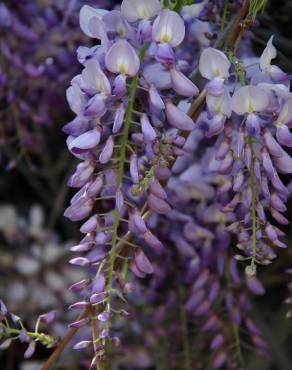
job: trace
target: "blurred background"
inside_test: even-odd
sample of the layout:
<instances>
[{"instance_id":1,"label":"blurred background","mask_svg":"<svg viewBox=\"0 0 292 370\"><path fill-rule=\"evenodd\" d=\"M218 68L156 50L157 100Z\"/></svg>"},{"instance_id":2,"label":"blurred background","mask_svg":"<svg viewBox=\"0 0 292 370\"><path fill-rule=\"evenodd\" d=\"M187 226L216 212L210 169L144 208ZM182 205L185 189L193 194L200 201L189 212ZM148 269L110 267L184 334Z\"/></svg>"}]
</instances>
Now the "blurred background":
<instances>
[{"instance_id":1,"label":"blurred background","mask_svg":"<svg viewBox=\"0 0 292 370\"><path fill-rule=\"evenodd\" d=\"M55 336L62 336L70 319L67 308L74 298L67 288L72 282L82 279L82 272L68 265L69 249L79 236L79 229L62 216L71 194L66 183L76 164L75 159L68 153L61 127L73 118L65 99L65 91L72 77L80 71L76 56L76 48L80 45L89 45L90 40L81 35L78 23L79 10L83 3L110 9L120 1L106 0L0 0L0 297L4 299L10 311L21 316L28 327L33 326L38 314L57 309L57 320L51 329ZM250 355L248 370L292 370L291 354L292 350L292 321L286 319L287 306L284 302L288 296L287 285L289 278L283 271L292 266L292 248L282 252L276 262L266 269L261 277L268 291L264 297L256 299L253 313L270 345L272 360ZM257 54L261 52L271 34L275 34L275 44L279 52L277 63L286 71L292 74L292 0L273 0L268 3L254 30L253 46ZM50 354L50 350L45 350L40 346L31 360L23 361L24 346L16 340L8 350L0 353L0 370L36 370L40 368L40 362ZM133 351L130 343L122 363L129 363L127 369L152 369L151 361L142 344ZM60 370L75 370L84 368L79 354L71 351L56 368ZM289 225L286 232L292 243L292 234ZM289 213L292 220L292 201L290 201ZM116 368L123 369L124 364L117 364Z\"/></svg>"}]
</instances>

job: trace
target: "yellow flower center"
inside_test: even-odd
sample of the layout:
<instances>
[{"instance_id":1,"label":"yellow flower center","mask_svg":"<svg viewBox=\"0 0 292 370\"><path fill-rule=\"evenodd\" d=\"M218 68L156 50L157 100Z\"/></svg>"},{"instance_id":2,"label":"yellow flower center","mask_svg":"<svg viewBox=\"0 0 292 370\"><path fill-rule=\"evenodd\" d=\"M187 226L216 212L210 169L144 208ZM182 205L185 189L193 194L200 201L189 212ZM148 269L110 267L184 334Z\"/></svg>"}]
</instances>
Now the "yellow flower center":
<instances>
[{"instance_id":1,"label":"yellow flower center","mask_svg":"<svg viewBox=\"0 0 292 370\"><path fill-rule=\"evenodd\" d=\"M143 4L139 4L138 7L137 12L138 10L138 14L140 18L147 19L149 16L148 10L146 6Z\"/></svg>"},{"instance_id":2,"label":"yellow flower center","mask_svg":"<svg viewBox=\"0 0 292 370\"><path fill-rule=\"evenodd\" d=\"M247 111L248 109L248 113L250 113L254 112L254 108L252 104L253 103L249 103L248 107Z\"/></svg>"},{"instance_id":3,"label":"yellow flower center","mask_svg":"<svg viewBox=\"0 0 292 370\"><path fill-rule=\"evenodd\" d=\"M126 65L124 61L121 61L119 64L119 70L121 74L125 75L127 71Z\"/></svg>"},{"instance_id":4,"label":"yellow flower center","mask_svg":"<svg viewBox=\"0 0 292 370\"><path fill-rule=\"evenodd\" d=\"M172 33L170 28L165 26L162 31L161 34L161 41L167 43L171 40L172 36Z\"/></svg>"}]
</instances>

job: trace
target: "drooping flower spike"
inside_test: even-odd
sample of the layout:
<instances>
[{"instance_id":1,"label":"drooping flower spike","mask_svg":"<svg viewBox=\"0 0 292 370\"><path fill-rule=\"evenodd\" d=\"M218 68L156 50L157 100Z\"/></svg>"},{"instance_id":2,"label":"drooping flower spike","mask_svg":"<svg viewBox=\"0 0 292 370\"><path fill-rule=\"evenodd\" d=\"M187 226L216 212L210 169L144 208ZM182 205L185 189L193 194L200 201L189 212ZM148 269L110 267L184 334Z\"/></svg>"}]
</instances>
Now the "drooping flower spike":
<instances>
[{"instance_id":1,"label":"drooping flower spike","mask_svg":"<svg viewBox=\"0 0 292 370\"><path fill-rule=\"evenodd\" d=\"M286 247L280 239L282 232L267 220L266 212L283 224L287 221L283 214L288 193L276 172L292 171L290 158L274 137L276 123L271 120L271 105L276 107L280 123L282 107L287 100L287 87L264 80L258 86L245 76L243 70L235 67L232 59L219 50L209 46L213 41L200 34L194 41L192 34L200 21L203 29L216 33L216 26L198 18L208 4L208 15L214 3L203 2L189 9L185 19L176 11L163 8L158 1L124 1L120 11L104 13L88 10L82 15L84 32L101 40L101 46L82 51L83 72L73 80L68 92L69 103L78 117L64 129L69 136L67 142L69 150L83 162L71 177L69 185L80 188L64 214L73 221L83 221L81 228L84 238L71 250L79 254L70 260L71 264L88 269L88 280L76 284L82 291L82 300L72 305L71 309L91 308L89 316L71 324L72 328L93 325L92 345L95 353L91 367L105 359L107 343L115 341L113 326L116 318L124 312L123 303L131 290L125 281L128 273L141 278L161 270L161 280L164 274L158 258L173 259L168 247L175 245L184 259L188 256L187 268L178 271L177 281L186 281L186 308L195 317L205 317L204 330L213 332L212 340L205 339L204 348L211 348L215 353L213 367L218 368L224 364L232 369L232 361L224 346L228 341L223 329L226 321L215 310L220 291L226 298L223 307L227 310L232 322L252 332L253 325L246 320L248 303L247 290L255 294L264 294L264 288L255 275L257 264L268 264L275 256L274 247ZM196 129L196 124L187 113L189 103L199 92L190 74L197 65L203 78L208 80L200 99L206 93L206 105L199 119L201 129ZM228 282L222 283L226 276L237 286L243 281L237 269L237 262L231 257L230 232L236 232L240 252L235 259L250 262L240 291L234 291ZM198 145L205 133L208 137L220 135L216 144L202 150ZM88 339L84 338L75 348L88 348ZM258 332L255 340L264 352L265 346ZM238 80L246 82L246 86L238 87ZM102 23L104 34L98 32ZM242 324L242 315L248 323Z\"/></svg>"},{"instance_id":2,"label":"drooping flower spike","mask_svg":"<svg viewBox=\"0 0 292 370\"><path fill-rule=\"evenodd\" d=\"M252 85L257 81L263 81L259 76L262 72L255 71L255 75L246 75L240 66L240 61L232 59L237 79L247 86L236 87L226 79L224 89L226 94L232 93L230 107L234 113L230 117L232 124L224 125L216 120L219 110L227 104L217 104L224 101L219 93L218 99L211 98L212 93L208 91L207 100L208 114L212 117L206 135L219 134L217 153L215 157L220 164L214 164L213 168L219 169L219 173L232 175L233 180L228 182L222 187L222 191L231 191L233 198L224 204L224 212L240 212L243 224L236 222L230 225L229 231L236 231L241 230L238 235L238 247L246 256L241 258L252 261L245 271L250 278L256 274L256 263L269 264L276 255L272 247L285 248L285 244L278 239L283 235L278 228L270 224L267 220L266 212L269 211L273 218L280 224L287 224L288 220L280 213L286 211L287 190L279 178L278 173L291 173L291 158L282 148L280 144L290 146L290 132L287 124L290 120L290 105L291 95L287 90L286 85L267 79L257 85ZM262 68L265 62L267 67L275 54L271 40L258 61ZM200 71L204 77L212 78L212 71L204 69L203 58L201 62ZM228 72L226 62L226 78ZM276 126L276 138L274 138L275 130ZM276 109L276 114L271 113Z\"/></svg>"}]
</instances>

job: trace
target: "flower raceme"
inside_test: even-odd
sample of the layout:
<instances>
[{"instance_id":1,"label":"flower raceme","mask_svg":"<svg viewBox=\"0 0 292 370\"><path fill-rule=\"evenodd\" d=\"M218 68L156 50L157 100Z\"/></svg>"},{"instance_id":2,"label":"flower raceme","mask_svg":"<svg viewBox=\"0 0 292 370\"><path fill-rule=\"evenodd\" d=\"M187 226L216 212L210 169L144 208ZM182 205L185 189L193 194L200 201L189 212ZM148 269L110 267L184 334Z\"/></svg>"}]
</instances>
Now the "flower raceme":
<instances>
[{"instance_id":1,"label":"flower raceme","mask_svg":"<svg viewBox=\"0 0 292 370\"><path fill-rule=\"evenodd\" d=\"M84 5L79 15L81 28L88 36L100 40L100 46L79 49L78 57L84 68L81 74L74 78L67 92L68 102L76 115L75 119L64 127L64 132L68 134L67 145L72 154L83 161L67 184L80 189L73 198L64 215L73 221L85 221L80 229L86 236L71 250L84 255L71 259L70 263L77 266L89 267L90 279L87 285L80 284L80 288L87 294L87 306L91 303L105 319L98 320L99 332L104 331L104 336L100 340L102 349L108 340L114 340L109 330L109 322L119 311L117 297L124 295L123 288L119 287L115 267L121 262L120 239L129 229L142 247L135 247L135 243L127 244L134 246L125 260L131 259L129 266L132 272L140 278L153 272L153 266L146 254L160 254L163 248L161 241L153 234L141 210L142 204L146 201L150 209L159 214L164 214L171 211L161 181L167 181L171 173L170 166L174 156L183 155L182 147L185 141L178 130L194 130L194 124L184 111L172 104L172 96L177 93L182 97L192 97L200 93L194 83L190 81L180 67L179 46L185 38L184 21L178 13L167 9L162 10L158 1L143 2L123 1L121 11L104 12ZM155 73L147 73L148 67L163 69L171 84L162 95ZM87 325L87 319L73 325ZM73 307L85 307L81 302ZM103 357L100 351L98 357Z\"/></svg>"},{"instance_id":2,"label":"flower raceme","mask_svg":"<svg viewBox=\"0 0 292 370\"><path fill-rule=\"evenodd\" d=\"M207 90L208 125L207 136L218 135L218 150L215 156L216 166L220 173L229 175L231 179L223 187L225 191L230 191L234 198L224 205L225 212L238 212L239 221L232 223L228 229L238 234L238 242L237 246L244 255L236 257L241 260L250 260L250 264L247 268L248 275L254 276L256 263L269 264L276 255L273 247L285 248L287 246L279 239L284 234L276 225L272 225L267 219L267 211L278 224L287 224L288 220L281 214L286 211L285 201L287 201L288 191L277 173L291 173L291 168L292 159L282 146L291 146L291 134L288 127L291 118L291 97L287 75L281 72L281 78L284 83L279 83L278 75L273 74L268 67L276 54L271 37L259 61L258 68L251 77L243 72L237 72L237 80L244 81L244 86L235 86L234 93L234 82L224 81L223 91L216 100L209 97L213 93ZM215 125L216 117L222 106L217 101L223 102L225 94L232 95L229 105L233 113L226 114L228 124ZM207 75L205 64L200 64L200 70L203 76L209 79L212 74ZM223 56L221 60L214 60L213 69L218 69L217 64L223 63ZM228 76L228 68L225 60L225 76ZM207 54L210 50L206 49L203 53Z\"/></svg>"},{"instance_id":3,"label":"flower raceme","mask_svg":"<svg viewBox=\"0 0 292 370\"><path fill-rule=\"evenodd\" d=\"M99 41L98 46L78 48L78 58L84 70L73 79L67 93L68 103L77 117L63 128L68 135L67 144L72 154L82 161L67 184L78 189L64 215L73 221L83 221L80 230L85 236L72 250L82 255L70 260L71 264L88 268L89 278L75 284L71 288L80 292L82 299L70 308L91 308L89 317L73 323L73 327L87 326L89 322L93 328L93 338L75 345L78 349L91 342L95 353L91 368L104 359L106 343L116 341L111 325L115 318L123 315L122 302L126 300L129 288L125 280L128 269L139 278L144 277L155 272L155 261L174 240L155 232L160 221L169 218L180 222L189 243L203 239L207 249L201 257L211 264L219 264L219 276L224 273L224 261L230 241L229 233L234 232L238 234L237 246L241 252L236 259L248 261L246 288L256 294L263 294L263 287L255 276L256 264L268 264L275 256L274 247L286 247L280 238L283 234L279 228L267 221L266 211L279 223L286 224L287 220L281 213L285 211L288 192L277 173L292 173L292 160L281 146L290 144L289 122L291 117L290 96L287 76L269 64L274 56L272 41L267 47L253 76L248 78L244 67L238 68L238 62L213 47L204 33L194 40L193 33L199 21L214 34L218 30L206 20L198 19L207 4L215 12L218 8L205 0L199 7L183 7L182 14L162 7L159 1L124 0L120 9L109 12L85 6L80 11L80 26L86 35ZM227 229L218 228L216 236L208 229L214 227L206 221L204 226L195 225L192 214L178 212L172 187L164 189L165 183L176 183L175 173L184 172L192 152L188 147L185 136L197 141L203 134L209 138L219 135L214 150L196 158L214 180L222 184L215 189L205 188L218 197L217 207L222 207L218 223L225 217ZM197 120L199 130L185 108L200 92L189 76L197 66L205 82L206 106ZM185 187L186 182L199 180L194 167L183 174L181 191L182 205L188 198ZM215 237L222 242L216 261L208 253ZM189 272L192 277L199 280L209 276L204 264L198 270ZM235 322L240 326L241 320L230 297L228 306ZM218 368L227 360L226 352L220 351L214 362L214 368ZM215 350L221 347L224 339L220 330L210 346ZM200 312L213 314L208 300L204 300ZM234 259L230 264L230 273L236 281L237 272ZM194 296L204 285L198 282L193 291ZM182 248L193 249L182 241ZM242 308L248 305L242 297ZM214 299L217 289L214 281Z\"/></svg>"}]
</instances>

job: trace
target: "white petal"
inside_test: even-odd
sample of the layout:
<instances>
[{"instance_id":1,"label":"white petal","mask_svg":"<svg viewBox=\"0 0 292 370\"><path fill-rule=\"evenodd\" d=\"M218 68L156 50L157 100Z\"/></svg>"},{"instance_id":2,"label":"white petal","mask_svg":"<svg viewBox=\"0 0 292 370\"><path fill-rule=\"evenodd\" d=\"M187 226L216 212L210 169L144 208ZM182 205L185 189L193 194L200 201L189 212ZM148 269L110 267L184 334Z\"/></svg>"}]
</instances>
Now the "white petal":
<instances>
[{"instance_id":1,"label":"white petal","mask_svg":"<svg viewBox=\"0 0 292 370\"><path fill-rule=\"evenodd\" d=\"M229 77L229 69L231 64L227 58L224 53L219 50L209 47L202 52L199 63L199 69L202 76L210 80L216 77L227 78Z\"/></svg>"},{"instance_id":2,"label":"white petal","mask_svg":"<svg viewBox=\"0 0 292 370\"><path fill-rule=\"evenodd\" d=\"M99 9L94 8L87 5L85 5L81 8L80 13L80 18L79 16L80 25L81 29L87 36L99 39L103 39L106 36L105 31L105 26L103 21L102 20L103 15L107 13L108 12L107 10Z\"/></svg>"},{"instance_id":3,"label":"white petal","mask_svg":"<svg viewBox=\"0 0 292 370\"><path fill-rule=\"evenodd\" d=\"M206 101L209 112L213 115L218 114L222 114L228 117L230 116L232 112L231 107L231 98L229 92L225 89L223 93L217 96L212 95L208 94L207 95Z\"/></svg>"},{"instance_id":4,"label":"white petal","mask_svg":"<svg viewBox=\"0 0 292 370\"><path fill-rule=\"evenodd\" d=\"M124 17L130 22L134 22L139 19L149 19L156 15L160 11L161 7L161 6L158 0L123 0L122 4L121 5L121 11Z\"/></svg>"},{"instance_id":5,"label":"white petal","mask_svg":"<svg viewBox=\"0 0 292 370\"><path fill-rule=\"evenodd\" d=\"M121 38L134 39L134 31L133 29L126 20L123 16L120 11L116 10L113 10L104 15L103 20L106 26L106 31L109 32L116 32L120 34Z\"/></svg>"},{"instance_id":6,"label":"white petal","mask_svg":"<svg viewBox=\"0 0 292 370\"><path fill-rule=\"evenodd\" d=\"M271 64L271 60L275 58L276 58L277 54L276 48L273 45L273 36L272 35L268 42L266 47L263 52L260 58L260 67L262 71L263 71L268 68Z\"/></svg>"},{"instance_id":7,"label":"white petal","mask_svg":"<svg viewBox=\"0 0 292 370\"><path fill-rule=\"evenodd\" d=\"M99 63L97 60L91 59L85 63L85 68L82 73L82 79L84 83L84 89L88 89L88 88L92 89L96 92L99 92L106 95L110 95L111 91L111 87L110 83L108 79L100 67Z\"/></svg>"},{"instance_id":8,"label":"white petal","mask_svg":"<svg viewBox=\"0 0 292 370\"><path fill-rule=\"evenodd\" d=\"M290 98L284 105L280 113L276 122L276 125L282 125L288 123L292 118L292 98Z\"/></svg>"},{"instance_id":9,"label":"white petal","mask_svg":"<svg viewBox=\"0 0 292 370\"><path fill-rule=\"evenodd\" d=\"M288 86L281 84L275 84L262 82L257 85L257 86L262 88L268 92L270 93L271 91L275 92L275 93L277 96L285 99L291 97L292 95L290 91L289 90L289 86Z\"/></svg>"},{"instance_id":10,"label":"white petal","mask_svg":"<svg viewBox=\"0 0 292 370\"><path fill-rule=\"evenodd\" d=\"M182 10L182 12L183 16L187 18L188 17L197 18L200 14L204 8L207 2L207 0L204 0L203 2L196 4L195 4L188 6L184 6Z\"/></svg>"},{"instance_id":11,"label":"white petal","mask_svg":"<svg viewBox=\"0 0 292 370\"><path fill-rule=\"evenodd\" d=\"M239 89L233 94L231 102L231 107L233 111L240 115L244 115L246 113L251 113L257 111L262 111L267 108L269 103L269 99L267 93L262 88L255 86L244 86Z\"/></svg>"},{"instance_id":12,"label":"white petal","mask_svg":"<svg viewBox=\"0 0 292 370\"><path fill-rule=\"evenodd\" d=\"M140 60L134 48L125 40L119 40L113 45L107 53L105 58L105 62L107 69L113 73L121 74L125 75L134 76L138 72L140 65Z\"/></svg>"},{"instance_id":13,"label":"white petal","mask_svg":"<svg viewBox=\"0 0 292 370\"><path fill-rule=\"evenodd\" d=\"M169 43L173 47L178 46L183 40L185 36L185 27L184 22L180 15L176 12L166 9L165 8L155 20L153 25L152 34L153 39L157 42L165 43Z\"/></svg>"},{"instance_id":14,"label":"white petal","mask_svg":"<svg viewBox=\"0 0 292 370\"><path fill-rule=\"evenodd\" d=\"M78 84L76 83L72 83L72 85L67 89L66 94L67 100L69 104L72 111L78 115L82 115L82 113L86 99L85 101L85 95L81 90Z\"/></svg>"},{"instance_id":15,"label":"white petal","mask_svg":"<svg viewBox=\"0 0 292 370\"><path fill-rule=\"evenodd\" d=\"M197 41L202 48L206 48L207 47L211 44L210 40L205 36L207 35L211 35L213 34L213 30L209 22L198 20L200 19L194 19L191 24L189 28L189 32L191 36L191 38Z\"/></svg>"}]
</instances>

